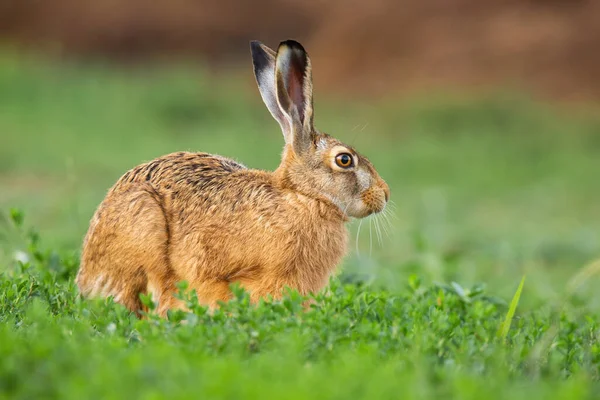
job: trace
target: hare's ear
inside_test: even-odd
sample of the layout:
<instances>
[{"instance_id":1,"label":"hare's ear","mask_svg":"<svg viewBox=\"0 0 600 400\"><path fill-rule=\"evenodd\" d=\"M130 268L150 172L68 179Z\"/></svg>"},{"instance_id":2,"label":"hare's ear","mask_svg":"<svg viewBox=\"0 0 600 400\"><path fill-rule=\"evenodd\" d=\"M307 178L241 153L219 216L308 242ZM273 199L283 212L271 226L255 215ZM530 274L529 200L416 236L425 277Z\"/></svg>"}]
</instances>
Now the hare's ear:
<instances>
[{"instance_id":1,"label":"hare's ear","mask_svg":"<svg viewBox=\"0 0 600 400\"><path fill-rule=\"evenodd\" d=\"M258 41L251 41L250 45L254 71L255 76L261 96L265 104L272 115L281 127L286 142L291 142L290 129L290 124L280 108L277 100L275 74L275 66L276 52Z\"/></svg>"},{"instance_id":2,"label":"hare's ear","mask_svg":"<svg viewBox=\"0 0 600 400\"><path fill-rule=\"evenodd\" d=\"M311 137L313 130L313 105L312 72L310 59L301 44L291 39L280 43L277 53L275 73L277 98L280 107L290 124L293 147L298 153L307 149L311 142Z\"/></svg>"}]
</instances>

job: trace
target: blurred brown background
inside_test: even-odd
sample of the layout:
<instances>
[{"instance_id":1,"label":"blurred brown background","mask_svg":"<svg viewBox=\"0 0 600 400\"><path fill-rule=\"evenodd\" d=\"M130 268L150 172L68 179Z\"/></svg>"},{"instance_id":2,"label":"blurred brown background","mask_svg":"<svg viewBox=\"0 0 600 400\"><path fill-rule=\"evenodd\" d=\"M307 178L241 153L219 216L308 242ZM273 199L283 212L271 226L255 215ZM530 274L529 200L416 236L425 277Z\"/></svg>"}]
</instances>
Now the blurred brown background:
<instances>
[{"instance_id":1,"label":"blurred brown background","mask_svg":"<svg viewBox=\"0 0 600 400\"><path fill-rule=\"evenodd\" d=\"M498 85L528 90L550 98L595 100L600 98L600 1L584 0L368 0L330 0L306 1L284 0L86 0L0 0L0 40L41 50L57 57L95 57L123 62L191 58L201 59L217 69L248 57L248 40L258 39L272 46L287 38L296 38L305 44L319 69L315 78L321 87L362 93L369 92L379 94L426 89L433 86L483 88Z\"/></svg>"}]
</instances>

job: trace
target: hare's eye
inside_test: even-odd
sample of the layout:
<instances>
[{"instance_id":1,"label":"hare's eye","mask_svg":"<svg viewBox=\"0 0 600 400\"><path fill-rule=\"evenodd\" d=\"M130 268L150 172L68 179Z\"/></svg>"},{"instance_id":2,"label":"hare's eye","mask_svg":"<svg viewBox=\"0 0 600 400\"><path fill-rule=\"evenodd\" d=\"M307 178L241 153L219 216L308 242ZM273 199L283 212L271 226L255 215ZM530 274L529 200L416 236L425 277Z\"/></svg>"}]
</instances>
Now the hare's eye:
<instances>
[{"instance_id":1,"label":"hare's eye","mask_svg":"<svg viewBox=\"0 0 600 400\"><path fill-rule=\"evenodd\" d=\"M342 168L350 168L353 164L353 159L351 155L347 153L341 153L336 156L335 161L338 166Z\"/></svg>"}]
</instances>

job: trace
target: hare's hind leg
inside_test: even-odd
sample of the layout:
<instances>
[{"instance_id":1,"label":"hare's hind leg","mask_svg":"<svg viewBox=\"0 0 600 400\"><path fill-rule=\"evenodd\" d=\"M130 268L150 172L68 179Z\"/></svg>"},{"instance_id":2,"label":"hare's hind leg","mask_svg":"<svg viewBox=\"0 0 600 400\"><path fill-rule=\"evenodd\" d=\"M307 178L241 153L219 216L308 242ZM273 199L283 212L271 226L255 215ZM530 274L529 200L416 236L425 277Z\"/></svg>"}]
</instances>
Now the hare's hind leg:
<instances>
[{"instance_id":1,"label":"hare's hind leg","mask_svg":"<svg viewBox=\"0 0 600 400\"><path fill-rule=\"evenodd\" d=\"M177 280L169 264L169 232L167 219L159 198L155 191L149 186L136 185L110 194L99 208L91 223L83 248L80 271L77 277L77 284L83 296L114 296L115 301L138 313L143 308L139 297L139 293L150 293L159 304L158 312L164 316L166 309L178 306L172 294L175 290L174 284Z\"/></svg>"}]
</instances>

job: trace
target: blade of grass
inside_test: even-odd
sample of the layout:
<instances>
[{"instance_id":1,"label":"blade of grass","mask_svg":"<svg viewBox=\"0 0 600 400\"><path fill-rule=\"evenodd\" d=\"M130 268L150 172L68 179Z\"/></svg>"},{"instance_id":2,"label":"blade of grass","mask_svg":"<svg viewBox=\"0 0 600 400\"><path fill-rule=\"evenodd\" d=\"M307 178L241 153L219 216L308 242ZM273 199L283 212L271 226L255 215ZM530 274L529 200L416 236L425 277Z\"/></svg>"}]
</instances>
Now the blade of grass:
<instances>
[{"instance_id":1,"label":"blade of grass","mask_svg":"<svg viewBox=\"0 0 600 400\"><path fill-rule=\"evenodd\" d=\"M582 285L592 277L600 273L600 259L598 259L593 261L586 265L571 278L567 285L567 296L570 296L577 292Z\"/></svg>"},{"instance_id":2,"label":"blade of grass","mask_svg":"<svg viewBox=\"0 0 600 400\"><path fill-rule=\"evenodd\" d=\"M505 342L517 307L520 299L525 280L525 276L524 275L513 297L511 302L507 313L504 320L500 326L497 335L503 342Z\"/></svg>"}]
</instances>

